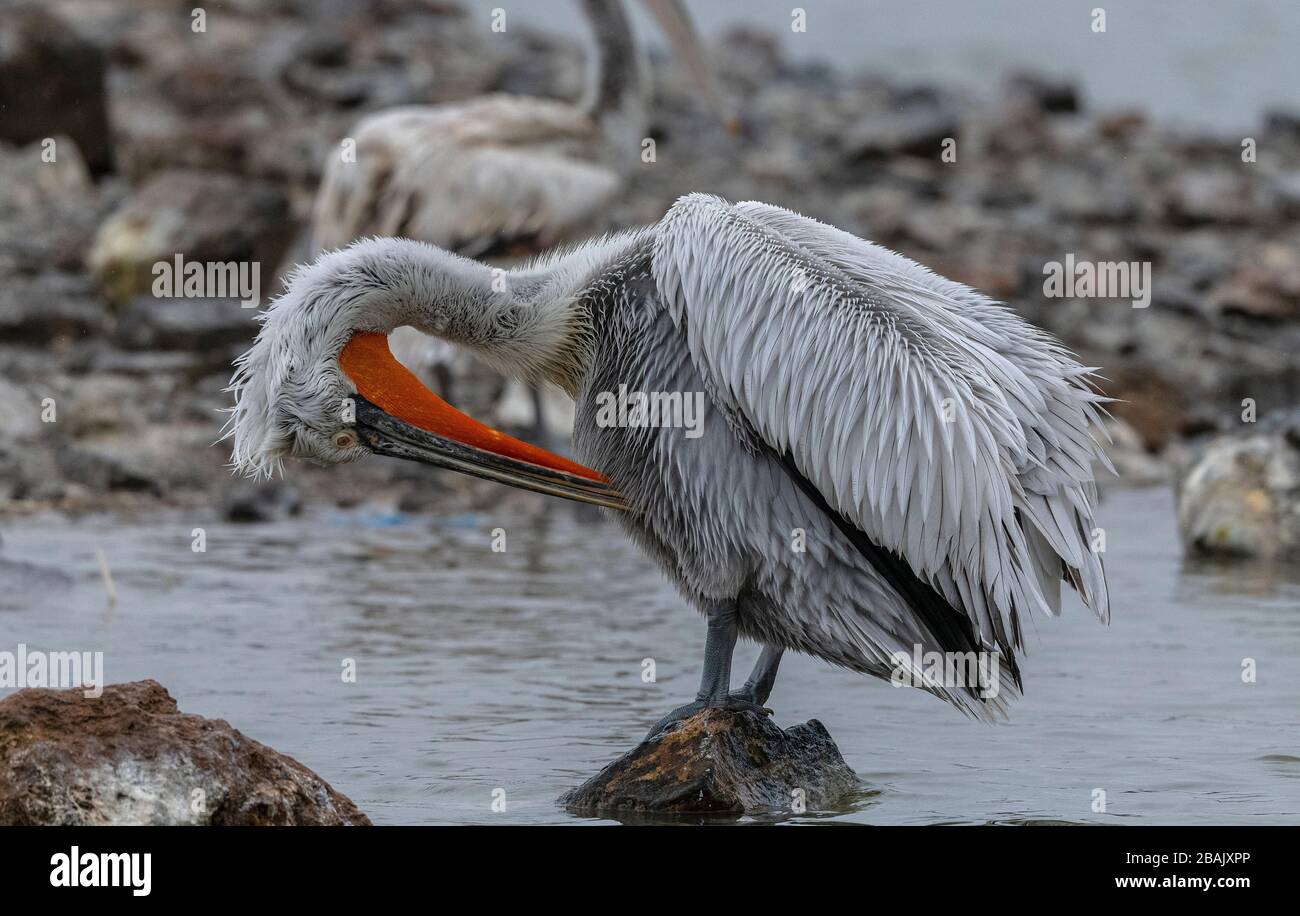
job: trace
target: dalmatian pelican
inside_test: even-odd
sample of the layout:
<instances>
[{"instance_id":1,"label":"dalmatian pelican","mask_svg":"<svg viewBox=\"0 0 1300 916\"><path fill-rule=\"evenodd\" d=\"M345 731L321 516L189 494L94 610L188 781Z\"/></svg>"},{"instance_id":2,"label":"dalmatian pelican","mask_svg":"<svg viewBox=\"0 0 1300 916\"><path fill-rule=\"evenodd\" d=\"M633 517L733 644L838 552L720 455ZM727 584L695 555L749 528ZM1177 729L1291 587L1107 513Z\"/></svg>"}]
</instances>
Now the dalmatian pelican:
<instances>
[{"instance_id":1,"label":"dalmatian pelican","mask_svg":"<svg viewBox=\"0 0 1300 916\"><path fill-rule=\"evenodd\" d=\"M1021 686L1022 617L1061 612L1061 582L1069 583L1102 622L1110 617L1103 559L1093 547L1096 462L1109 466L1096 437L1106 399L1092 387L1093 370L1080 365L1059 343L1000 304L886 249L786 209L692 193L676 202L658 224L594 240L501 274L479 263L413 240L368 239L297 269L284 295L270 305L253 346L237 363L227 435L233 439L233 466L251 475L270 475L289 455L329 465L377 453L413 460L604 507L708 621L699 695L655 727L710 707L764 710L786 649L886 679L910 664L911 683L982 719L1000 718ZM470 349L504 372L556 384L576 400L576 463L503 435L467 417L433 394L391 358L385 335L403 325ZM697 436L668 424L612 422L602 406L617 391L703 393L706 415ZM999 692L927 678L912 659L930 653L986 653L1009 678ZM738 636L763 646L756 668L740 690L730 691L732 651Z\"/></svg>"}]
</instances>

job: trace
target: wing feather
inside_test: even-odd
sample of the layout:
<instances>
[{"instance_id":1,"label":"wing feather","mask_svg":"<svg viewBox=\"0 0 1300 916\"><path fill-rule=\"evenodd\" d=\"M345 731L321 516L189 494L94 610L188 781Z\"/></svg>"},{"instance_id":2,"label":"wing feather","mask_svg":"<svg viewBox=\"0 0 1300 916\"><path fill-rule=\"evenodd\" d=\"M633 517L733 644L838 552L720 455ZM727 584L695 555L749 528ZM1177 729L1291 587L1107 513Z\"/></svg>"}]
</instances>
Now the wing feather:
<instances>
[{"instance_id":1,"label":"wing feather","mask_svg":"<svg viewBox=\"0 0 1300 916\"><path fill-rule=\"evenodd\" d=\"M673 318L685 332L692 358L731 413L744 419L770 448L785 455L828 504L879 546L892 552L968 616L981 644L1010 650L1020 644L1019 612L1059 613L1059 583L1070 580L1102 620L1109 614L1101 557L1092 549L1093 463L1104 460L1092 432L1104 399L1089 386L1089 373L1053 339L986 298L901 257L832 227L779 208L757 203L731 204L697 193L678 200L657 230L652 271Z\"/></svg>"}]
</instances>

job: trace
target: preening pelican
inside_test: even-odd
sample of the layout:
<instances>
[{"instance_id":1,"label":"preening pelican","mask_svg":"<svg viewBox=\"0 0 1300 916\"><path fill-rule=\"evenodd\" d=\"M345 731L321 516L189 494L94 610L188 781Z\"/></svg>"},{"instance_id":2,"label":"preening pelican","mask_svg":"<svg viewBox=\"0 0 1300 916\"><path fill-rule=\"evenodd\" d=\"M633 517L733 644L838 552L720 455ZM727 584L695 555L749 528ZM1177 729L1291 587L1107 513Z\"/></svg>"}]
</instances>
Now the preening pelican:
<instances>
[{"instance_id":1,"label":"preening pelican","mask_svg":"<svg viewBox=\"0 0 1300 916\"><path fill-rule=\"evenodd\" d=\"M366 240L299 269L234 372L233 465L250 474L270 474L287 455L333 464L375 453L411 459L605 507L707 619L704 671L698 697L664 721L707 707L761 708L768 698L783 651L790 649L887 679L904 660L928 653L989 653L1010 682L992 697L972 683L935 683L914 669L912 682L978 717L997 717L1021 684L1016 661L1024 615L1060 613L1062 580L1105 622L1110 604L1101 558L1093 548L1094 462L1107 463L1093 435L1104 409L1085 369L1048 335L976 292L858 237L778 207L695 194L680 199L657 225L597 240L506 273L422 243L389 239ZM575 398L578 465L478 424L432 394L391 358L384 336L402 324L469 348L503 371L551 381ZM673 426L609 422L609 394L620 391L703 393L706 417L697 435ZM764 646L755 670L741 690L730 692L731 655L738 635Z\"/></svg>"}]
</instances>

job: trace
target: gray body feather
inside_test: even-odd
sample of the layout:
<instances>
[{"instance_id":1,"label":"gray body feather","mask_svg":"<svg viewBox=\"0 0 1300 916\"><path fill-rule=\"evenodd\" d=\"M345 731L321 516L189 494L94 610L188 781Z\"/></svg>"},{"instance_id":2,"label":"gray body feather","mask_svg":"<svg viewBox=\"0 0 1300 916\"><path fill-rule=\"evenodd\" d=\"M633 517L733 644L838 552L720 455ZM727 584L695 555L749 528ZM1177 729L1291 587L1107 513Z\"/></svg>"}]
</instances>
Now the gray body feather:
<instances>
[{"instance_id":1,"label":"gray body feather","mask_svg":"<svg viewBox=\"0 0 1300 916\"><path fill-rule=\"evenodd\" d=\"M733 598L739 603L741 634L876 676L889 677L894 654L974 648L999 652L1013 677L1023 613L1059 613L1061 580L1071 580L1102 620L1109 614L1102 560L1091 548L1094 460L1102 456L1089 431L1101 398L1086 385L1086 372L1053 341L1005 309L886 250L779 208L693 195L680 201L645 241L595 277L582 294L595 332L588 369L577 395L575 443L583 460L606 473L635 509L617 517L634 540L659 561L685 597L702 610ZM692 440L681 429L600 427L598 393L628 391L706 392L704 435ZM959 688L935 687L932 692L981 717L1001 708ZM957 644L918 609L915 589L956 619ZM910 581L902 588L855 533L900 561Z\"/></svg>"}]
</instances>

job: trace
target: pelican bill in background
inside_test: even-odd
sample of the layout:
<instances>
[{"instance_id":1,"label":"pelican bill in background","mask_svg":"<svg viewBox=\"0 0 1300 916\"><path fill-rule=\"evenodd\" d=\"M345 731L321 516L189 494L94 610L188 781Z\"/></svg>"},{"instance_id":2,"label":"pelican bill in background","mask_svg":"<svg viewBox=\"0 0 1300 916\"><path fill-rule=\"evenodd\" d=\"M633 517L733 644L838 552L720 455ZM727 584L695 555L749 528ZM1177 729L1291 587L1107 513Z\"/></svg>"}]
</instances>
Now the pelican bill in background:
<instances>
[{"instance_id":1,"label":"pelican bill in background","mask_svg":"<svg viewBox=\"0 0 1300 916\"><path fill-rule=\"evenodd\" d=\"M1090 386L1090 375L1059 344L1000 305L897 254L782 208L694 194L680 199L657 225L587 243L510 272L495 286L491 268L418 242L367 240L299 269L236 370L230 432L235 466L250 474L269 473L290 455L333 464L377 452L411 458L606 507L708 621L704 672L698 697L663 721L709 706L762 708L787 648L884 679L923 653L990 653L1005 679L994 696L972 683L933 683L913 669L910 682L981 718L996 718L1019 689L1023 615L1060 613L1062 580L1105 622L1110 604L1100 556L1092 548L1095 461L1106 462L1093 434L1105 399ZM550 380L576 399L576 464L476 424L414 381L388 354L383 336L404 324L471 350L493 365L530 381ZM705 392L706 414L697 439L679 428L598 423L601 395L621 388L633 391ZM731 651L741 635L765 647L745 687L730 692ZM338 407L354 397L355 422Z\"/></svg>"}]
</instances>

